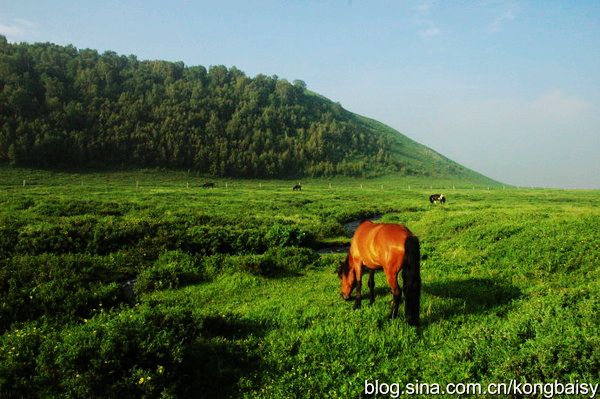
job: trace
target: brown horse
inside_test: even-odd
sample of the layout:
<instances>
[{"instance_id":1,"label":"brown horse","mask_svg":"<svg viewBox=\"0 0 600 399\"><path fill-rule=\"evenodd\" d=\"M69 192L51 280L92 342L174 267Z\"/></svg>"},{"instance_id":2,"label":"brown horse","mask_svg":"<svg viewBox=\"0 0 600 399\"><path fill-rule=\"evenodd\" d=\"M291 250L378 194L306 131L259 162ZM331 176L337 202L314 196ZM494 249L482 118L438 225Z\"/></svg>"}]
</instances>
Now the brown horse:
<instances>
[{"instance_id":1,"label":"brown horse","mask_svg":"<svg viewBox=\"0 0 600 399\"><path fill-rule=\"evenodd\" d=\"M376 223L365 221L360 224L354 234L348 255L338 271L341 282L342 297L346 300L350 300L352 291L356 286L356 293L354 309L360 308L362 299L361 292L363 266L369 270L370 303L374 303L374 273L376 269L383 269L391 289L394 301L392 306L391 319L397 316L399 304L402 299L402 293L398 286L397 275L402 270L403 288L405 299L405 316L409 325L419 325L420 293L421 288L420 267L420 247L418 238L411 233L406 227L400 224Z\"/></svg>"}]
</instances>

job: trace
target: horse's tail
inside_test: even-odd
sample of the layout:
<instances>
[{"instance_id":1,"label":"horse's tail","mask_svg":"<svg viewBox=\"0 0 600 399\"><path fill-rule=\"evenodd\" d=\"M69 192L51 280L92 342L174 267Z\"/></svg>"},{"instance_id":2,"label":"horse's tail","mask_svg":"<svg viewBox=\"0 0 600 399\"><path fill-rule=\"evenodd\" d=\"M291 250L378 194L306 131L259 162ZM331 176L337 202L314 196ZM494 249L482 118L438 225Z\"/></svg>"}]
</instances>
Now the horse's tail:
<instances>
[{"instance_id":1,"label":"horse's tail","mask_svg":"<svg viewBox=\"0 0 600 399\"><path fill-rule=\"evenodd\" d=\"M404 244L405 252L402 270L403 288L405 299L405 314L408 324L416 326L419 324L421 280L420 273L420 245L417 236L409 235Z\"/></svg>"}]
</instances>

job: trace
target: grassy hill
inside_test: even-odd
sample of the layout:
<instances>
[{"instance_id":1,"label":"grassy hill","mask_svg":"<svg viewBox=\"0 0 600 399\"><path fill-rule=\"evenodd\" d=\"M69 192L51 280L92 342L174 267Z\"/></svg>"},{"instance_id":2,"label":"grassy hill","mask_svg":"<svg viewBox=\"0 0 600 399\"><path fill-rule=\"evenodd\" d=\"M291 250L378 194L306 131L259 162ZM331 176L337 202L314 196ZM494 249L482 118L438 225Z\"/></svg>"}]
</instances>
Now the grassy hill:
<instances>
[{"instance_id":1,"label":"grassy hill","mask_svg":"<svg viewBox=\"0 0 600 399\"><path fill-rule=\"evenodd\" d=\"M462 180L479 185L497 186L502 184L498 182L463 166L427 147L411 139L407 136L380 122L366 117L354 114L356 120L365 128L370 129L378 134L389 138L392 144L390 150L394 159L404 166L400 172L404 174L426 176L426 177L449 178L456 180Z\"/></svg>"},{"instance_id":2,"label":"grassy hill","mask_svg":"<svg viewBox=\"0 0 600 399\"><path fill-rule=\"evenodd\" d=\"M188 170L214 176L254 178L334 176L338 175L370 177L392 173L396 175L462 179L475 184L492 185L497 183L467 169L378 122L349 112L336 103L306 89L305 83L260 75L250 78L237 68L186 66L182 62L140 61L135 57L47 43L27 44L12 44L0 35L0 162L23 167L39 167L52 169L157 167Z\"/></svg>"}]
</instances>

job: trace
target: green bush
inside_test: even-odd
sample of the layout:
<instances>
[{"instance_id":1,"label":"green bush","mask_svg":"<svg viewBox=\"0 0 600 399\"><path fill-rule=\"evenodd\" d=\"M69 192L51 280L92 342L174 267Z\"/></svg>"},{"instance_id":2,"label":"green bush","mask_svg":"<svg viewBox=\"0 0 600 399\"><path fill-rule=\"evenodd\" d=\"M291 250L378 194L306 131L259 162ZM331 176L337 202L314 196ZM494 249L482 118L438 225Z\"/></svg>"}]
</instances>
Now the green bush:
<instances>
[{"instance_id":1,"label":"green bush","mask_svg":"<svg viewBox=\"0 0 600 399\"><path fill-rule=\"evenodd\" d=\"M347 234L342 224L334 220L329 219L329 220L324 221L318 225L316 229L316 233L319 238L336 237L344 236Z\"/></svg>"},{"instance_id":2,"label":"green bush","mask_svg":"<svg viewBox=\"0 0 600 399\"><path fill-rule=\"evenodd\" d=\"M296 275L317 264L320 258L317 252L309 248L295 247L291 247L279 248L275 247L270 249L262 255L233 256L226 258L227 267L236 270L242 270L247 271L253 274L272 277L283 275Z\"/></svg>"},{"instance_id":3,"label":"green bush","mask_svg":"<svg viewBox=\"0 0 600 399\"><path fill-rule=\"evenodd\" d=\"M48 216L72 216L88 214L101 215L122 215L132 208L131 206L132 205L114 202L105 202L90 200L56 200L52 201L46 201L38 205L36 208L37 213Z\"/></svg>"},{"instance_id":4,"label":"green bush","mask_svg":"<svg viewBox=\"0 0 600 399\"><path fill-rule=\"evenodd\" d=\"M37 394L50 397L60 396L73 397L173 397L185 391L189 383L189 366L185 362L193 353L193 344L199 333L199 326L189 309L178 307L161 307L146 304L116 313L104 313L98 315L84 324L64 329L55 339L43 341L37 360L38 381Z\"/></svg>"},{"instance_id":5,"label":"green bush","mask_svg":"<svg viewBox=\"0 0 600 399\"><path fill-rule=\"evenodd\" d=\"M148 221L141 219L128 219L108 217L100 221L95 227L91 241L88 246L88 250L93 253L104 255L116 251L137 246L140 240L148 235L152 235L153 232Z\"/></svg>"},{"instance_id":6,"label":"green bush","mask_svg":"<svg viewBox=\"0 0 600 399\"><path fill-rule=\"evenodd\" d=\"M172 289L198 282L204 279L196 258L179 250L162 253L152 266L140 272L135 283L135 291L140 293L164 289Z\"/></svg>"},{"instance_id":7,"label":"green bush","mask_svg":"<svg viewBox=\"0 0 600 399\"><path fill-rule=\"evenodd\" d=\"M0 270L4 283L0 285L0 297L2 304L0 308L0 329L8 328L14 321L23 321L35 319L43 315L60 318L74 318L87 317L102 308L110 308L130 299L118 282L130 277L126 255L104 257L76 254L62 255L44 254L33 256L16 256L0 264Z\"/></svg>"},{"instance_id":8,"label":"green bush","mask_svg":"<svg viewBox=\"0 0 600 399\"><path fill-rule=\"evenodd\" d=\"M221 314L196 318L187 304L172 306L152 302L116 312L101 313L82 323L62 326L33 322L17 326L0 337L0 398L47 397L125 398L134 397L228 397L236 391L239 380L259 367L256 347L247 341L246 336L262 333L263 326L231 315Z\"/></svg>"},{"instance_id":9,"label":"green bush","mask_svg":"<svg viewBox=\"0 0 600 399\"><path fill-rule=\"evenodd\" d=\"M23 197L25 198L21 198L15 199L9 202L5 205L7 207L4 209L11 211L17 211L26 210L35 206L35 202L33 199L28 197Z\"/></svg>"},{"instance_id":10,"label":"green bush","mask_svg":"<svg viewBox=\"0 0 600 399\"><path fill-rule=\"evenodd\" d=\"M186 251L203 255L224 254L237 254L260 253L267 249L263 231L257 228L240 228L237 226L210 226L202 225L189 228L182 246Z\"/></svg>"},{"instance_id":11,"label":"green bush","mask_svg":"<svg viewBox=\"0 0 600 399\"><path fill-rule=\"evenodd\" d=\"M2 220L0 223L0 259L8 258L13 251L18 241L18 227L14 224L4 223L8 221Z\"/></svg>"},{"instance_id":12,"label":"green bush","mask_svg":"<svg viewBox=\"0 0 600 399\"><path fill-rule=\"evenodd\" d=\"M299 246L308 246L313 243L314 237L309 233L295 226L291 225L276 223L266 233L265 239L269 247Z\"/></svg>"},{"instance_id":13,"label":"green bush","mask_svg":"<svg viewBox=\"0 0 600 399\"><path fill-rule=\"evenodd\" d=\"M206 256L202 258L201 263L201 268L205 277L210 279L214 278L224 271L225 269L230 268L231 270L235 270L233 263L227 261L234 257L221 254L215 254L217 255Z\"/></svg>"},{"instance_id":14,"label":"green bush","mask_svg":"<svg viewBox=\"0 0 600 399\"><path fill-rule=\"evenodd\" d=\"M46 253L55 253L59 254L85 251L92 234L92 221L88 219L83 218L75 220L71 223L66 222L54 224L46 222L42 223L29 225L23 228L19 233L18 240L15 246L15 252L19 254L25 254L36 255Z\"/></svg>"},{"instance_id":15,"label":"green bush","mask_svg":"<svg viewBox=\"0 0 600 399\"><path fill-rule=\"evenodd\" d=\"M276 270L280 270L289 273L299 273L316 265L320 258L319 254L312 249L300 247L287 247L283 248L270 248L264 255L271 263L275 265Z\"/></svg>"},{"instance_id":16,"label":"green bush","mask_svg":"<svg viewBox=\"0 0 600 399\"><path fill-rule=\"evenodd\" d=\"M35 397L37 393L34 383L36 372L36 358L39 352L39 347L44 339L51 341L55 336L49 333L35 323L27 323L0 336L0 397Z\"/></svg>"}]
</instances>

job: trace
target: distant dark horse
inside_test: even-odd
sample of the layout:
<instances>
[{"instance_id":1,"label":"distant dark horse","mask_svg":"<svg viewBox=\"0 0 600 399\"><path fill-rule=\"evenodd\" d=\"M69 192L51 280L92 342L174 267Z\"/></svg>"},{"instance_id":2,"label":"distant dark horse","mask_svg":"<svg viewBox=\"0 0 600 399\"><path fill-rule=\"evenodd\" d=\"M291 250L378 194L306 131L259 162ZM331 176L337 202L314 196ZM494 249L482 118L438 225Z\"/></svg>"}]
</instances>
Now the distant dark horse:
<instances>
[{"instance_id":1,"label":"distant dark horse","mask_svg":"<svg viewBox=\"0 0 600 399\"><path fill-rule=\"evenodd\" d=\"M199 187L206 188L215 188L215 183L212 182L208 182L203 184Z\"/></svg>"},{"instance_id":2,"label":"distant dark horse","mask_svg":"<svg viewBox=\"0 0 600 399\"><path fill-rule=\"evenodd\" d=\"M374 303L374 273L376 269L383 269L392 292L394 301L392 306L391 319L397 316L399 304L402 299L402 293L398 286L397 275L402 270L403 288L405 299L405 316L409 325L419 326L420 296L421 287L420 268L420 246L418 238L411 233L406 227L400 224L374 223L370 221L365 221L359 225L353 236L350 249L347 258L341 265L338 274L341 280L341 289L342 297L346 300L350 300L352 291L356 286L356 294L354 308L360 308L362 297L361 289L363 266L369 270L369 276L368 285L370 289L370 302Z\"/></svg>"},{"instance_id":3,"label":"distant dark horse","mask_svg":"<svg viewBox=\"0 0 600 399\"><path fill-rule=\"evenodd\" d=\"M301 191L302 189L301 185L299 183L293 186L293 191Z\"/></svg>"},{"instance_id":4,"label":"distant dark horse","mask_svg":"<svg viewBox=\"0 0 600 399\"><path fill-rule=\"evenodd\" d=\"M436 202L442 203L442 204L446 202L446 196L445 198L444 194L434 194L429 197L430 204L431 202L432 204Z\"/></svg>"}]
</instances>

